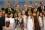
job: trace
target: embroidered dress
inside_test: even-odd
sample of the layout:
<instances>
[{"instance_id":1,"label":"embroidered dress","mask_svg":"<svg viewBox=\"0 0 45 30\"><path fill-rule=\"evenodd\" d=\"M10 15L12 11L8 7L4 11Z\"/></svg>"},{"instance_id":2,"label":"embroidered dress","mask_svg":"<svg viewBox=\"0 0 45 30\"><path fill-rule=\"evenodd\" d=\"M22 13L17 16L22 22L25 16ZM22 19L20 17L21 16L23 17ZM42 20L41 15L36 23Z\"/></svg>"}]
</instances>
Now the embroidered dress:
<instances>
[{"instance_id":1,"label":"embroidered dress","mask_svg":"<svg viewBox=\"0 0 45 30\"><path fill-rule=\"evenodd\" d=\"M27 26L27 30L33 30L33 24L34 26L33 21L30 15L28 18Z\"/></svg>"},{"instance_id":2,"label":"embroidered dress","mask_svg":"<svg viewBox=\"0 0 45 30\"><path fill-rule=\"evenodd\" d=\"M43 28L43 20L41 16L39 16L39 23L41 30L43 30L44 26Z\"/></svg>"},{"instance_id":3,"label":"embroidered dress","mask_svg":"<svg viewBox=\"0 0 45 30\"><path fill-rule=\"evenodd\" d=\"M9 18L10 22L10 26L12 27L12 30L16 29L15 28L15 22L14 18Z\"/></svg>"},{"instance_id":4,"label":"embroidered dress","mask_svg":"<svg viewBox=\"0 0 45 30\"><path fill-rule=\"evenodd\" d=\"M39 16L39 24L41 28L43 24L42 23L42 17Z\"/></svg>"}]
</instances>

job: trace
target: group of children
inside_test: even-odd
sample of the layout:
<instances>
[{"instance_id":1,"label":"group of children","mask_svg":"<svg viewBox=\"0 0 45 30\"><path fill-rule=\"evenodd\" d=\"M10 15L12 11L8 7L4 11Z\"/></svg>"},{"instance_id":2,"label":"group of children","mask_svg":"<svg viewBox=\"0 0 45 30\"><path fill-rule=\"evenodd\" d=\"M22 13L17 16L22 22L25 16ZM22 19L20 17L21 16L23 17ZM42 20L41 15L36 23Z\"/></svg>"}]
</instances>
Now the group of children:
<instances>
[{"instance_id":1,"label":"group of children","mask_svg":"<svg viewBox=\"0 0 45 30\"><path fill-rule=\"evenodd\" d=\"M17 8L17 7L14 9L10 7L6 8L1 8L0 12L0 16L2 16L5 20L5 26L3 26L3 30L45 30L45 10L44 12L45 8L43 11L41 8L41 7L36 8L38 9L30 7L29 7L22 9Z\"/></svg>"},{"instance_id":2,"label":"group of children","mask_svg":"<svg viewBox=\"0 0 45 30\"><path fill-rule=\"evenodd\" d=\"M0 12L2 12L3 15L2 15L5 18L5 26L3 26L3 30L45 30L45 12L42 13L42 12L36 11L34 10L34 8L32 8L32 10L31 10L31 8L27 9L26 11L25 10L15 10L15 12L14 11L13 12L9 10L9 11L2 11L5 10L2 8ZM33 10L33 11L32 10ZM13 12L14 12L14 13Z\"/></svg>"}]
</instances>

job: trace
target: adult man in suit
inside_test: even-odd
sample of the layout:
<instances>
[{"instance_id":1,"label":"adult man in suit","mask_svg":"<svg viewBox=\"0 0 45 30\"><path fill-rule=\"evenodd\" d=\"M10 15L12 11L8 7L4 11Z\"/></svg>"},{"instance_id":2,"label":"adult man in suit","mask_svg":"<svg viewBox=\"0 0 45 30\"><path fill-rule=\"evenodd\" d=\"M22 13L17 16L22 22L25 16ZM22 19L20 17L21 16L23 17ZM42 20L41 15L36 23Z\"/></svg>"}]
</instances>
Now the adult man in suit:
<instances>
[{"instance_id":1,"label":"adult man in suit","mask_svg":"<svg viewBox=\"0 0 45 30\"><path fill-rule=\"evenodd\" d=\"M2 17L2 10L0 10L0 30L4 29L3 28L4 25L5 27L5 19L6 18Z\"/></svg>"},{"instance_id":2,"label":"adult man in suit","mask_svg":"<svg viewBox=\"0 0 45 30\"><path fill-rule=\"evenodd\" d=\"M38 10L36 11L43 12L45 11L45 5L44 7L43 2L40 2L40 6L36 9Z\"/></svg>"}]
</instances>

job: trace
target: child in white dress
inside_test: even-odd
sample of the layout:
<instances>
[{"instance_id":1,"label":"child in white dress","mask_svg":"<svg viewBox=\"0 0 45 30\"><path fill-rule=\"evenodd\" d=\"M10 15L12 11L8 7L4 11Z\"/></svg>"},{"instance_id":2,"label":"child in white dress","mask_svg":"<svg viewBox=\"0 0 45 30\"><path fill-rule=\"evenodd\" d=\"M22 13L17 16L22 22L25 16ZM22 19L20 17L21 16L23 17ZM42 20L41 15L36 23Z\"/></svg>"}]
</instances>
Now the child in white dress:
<instances>
[{"instance_id":1,"label":"child in white dress","mask_svg":"<svg viewBox=\"0 0 45 30\"><path fill-rule=\"evenodd\" d=\"M15 22L13 17L12 19L13 15L12 13L10 14L9 12L8 16L8 18L6 14L5 17L5 22L10 22L8 29L6 26L4 28L7 30L9 29L14 30L15 25L14 27L15 24L14 22Z\"/></svg>"},{"instance_id":2,"label":"child in white dress","mask_svg":"<svg viewBox=\"0 0 45 30\"><path fill-rule=\"evenodd\" d=\"M34 26L34 22L31 14L29 10L28 14L27 25L27 30L35 30L33 28Z\"/></svg>"},{"instance_id":3,"label":"child in white dress","mask_svg":"<svg viewBox=\"0 0 45 30\"><path fill-rule=\"evenodd\" d=\"M22 16L20 11L18 14L19 26L18 24L19 30L23 30L23 23L22 19L23 21Z\"/></svg>"},{"instance_id":4,"label":"child in white dress","mask_svg":"<svg viewBox=\"0 0 45 30\"><path fill-rule=\"evenodd\" d=\"M8 16L10 15L6 14L5 15L5 23L8 21L10 21Z\"/></svg>"},{"instance_id":5,"label":"child in white dress","mask_svg":"<svg viewBox=\"0 0 45 30\"><path fill-rule=\"evenodd\" d=\"M40 15L38 18L39 24L41 28L41 30L43 30L44 26L43 28L43 17L41 12Z\"/></svg>"},{"instance_id":6,"label":"child in white dress","mask_svg":"<svg viewBox=\"0 0 45 30\"><path fill-rule=\"evenodd\" d=\"M10 16L9 21L10 19L10 25L12 29L13 30L15 29L15 21L13 17L13 14L11 12Z\"/></svg>"}]
</instances>

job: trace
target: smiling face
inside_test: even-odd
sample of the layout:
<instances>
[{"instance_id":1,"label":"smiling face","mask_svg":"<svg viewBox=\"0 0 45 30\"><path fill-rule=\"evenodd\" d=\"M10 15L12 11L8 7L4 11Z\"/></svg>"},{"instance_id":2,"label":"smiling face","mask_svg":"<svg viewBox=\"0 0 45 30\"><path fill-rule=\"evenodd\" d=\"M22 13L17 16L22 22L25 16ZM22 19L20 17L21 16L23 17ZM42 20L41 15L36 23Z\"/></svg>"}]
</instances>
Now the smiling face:
<instances>
[{"instance_id":1,"label":"smiling face","mask_svg":"<svg viewBox=\"0 0 45 30\"><path fill-rule=\"evenodd\" d=\"M33 16L36 16L36 12L33 12Z\"/></svg>"},{"instance_id":2,"label":"smiling face","mask_svg":"<svg viewBox=\"0 0 45 30\"><path fill-rule=\"evenodd\" d=\"M13 17L13 14L11 12L10 17Z\"/></svg>"},{"instance_id":3,"label":"smiling face","mask_svg":"<svg viewBox=\"0 0 45 30\"><path fill-rule=\"evenodd\" d=\"M43 6L45 4L42 2L40 2L40 5Z\"/></svg>"},{"instance_id":4,"label":"smiling face","mask_svg":"<svg viewBox=\"0 0 45 30\"><path fill-rule=\"evenodd\" d=\"M40 13L40 16L42 16L42 13Z\"/></svg>"},{"instance_id":5,"label":"smiling face","mask_svg":"<svg viewBox=\"0 0 45 30\"><path fill-rule=\"evenodd\" d=\"M19 12L18 15L19 18L21 16L21 12Z\"/></svg>"},{"instance_id":6,"label":"smiling face","mask_svg":"<svg viewBox=\"0 0 45 30\"><path fill-rule=\"evenodd\" d=\"M28 16L31 16L32 15L31 11L28 11Z\"/></svg>"},{"instance_id":7,"label":"smiling face","mask_svg":"<svg viewBox=\"0 0 45 30\"><path fill-rule=\"evenodd\" d=\"M14 17L17 17L17 13L16 14L15 12Z\"/></svg>"},{"instance_id":8,"label":"smiling face","mask_svg":"<svg viewBox=\"0 0 45 30\"><path fill-rule=\"evenodd\" d=\"M25 15L25 11L23 9L22 14L23 15Z\"/></svg>"}]
</instances>

